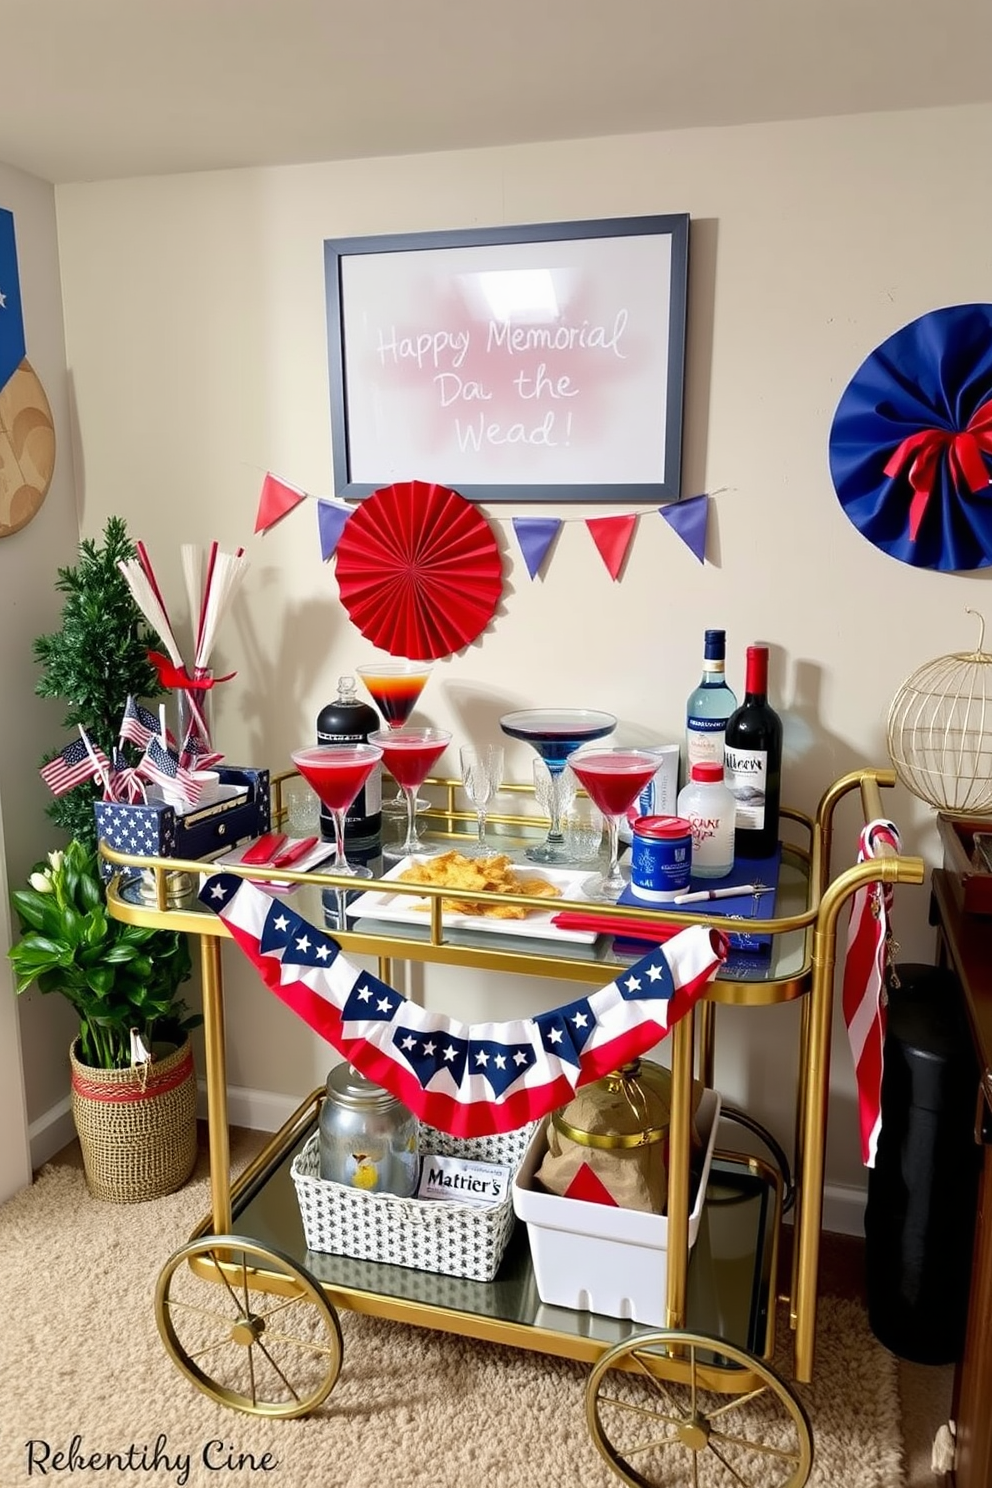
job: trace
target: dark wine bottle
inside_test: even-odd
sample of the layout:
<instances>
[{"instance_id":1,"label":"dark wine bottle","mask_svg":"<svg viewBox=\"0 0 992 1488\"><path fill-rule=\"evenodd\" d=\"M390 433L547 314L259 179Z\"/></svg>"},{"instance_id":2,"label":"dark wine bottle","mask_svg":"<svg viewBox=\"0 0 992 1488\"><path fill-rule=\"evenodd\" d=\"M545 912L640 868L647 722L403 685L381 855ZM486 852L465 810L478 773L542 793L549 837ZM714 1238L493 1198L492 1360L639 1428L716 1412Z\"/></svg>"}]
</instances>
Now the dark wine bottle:
<instances>
[{"instance_id":1,"label":"dark wine bottle","mask_svg":"<svg viewBox=\"0 0 992 1488\"><path fill-rule=\"evenodd\" d=\"M779 838L780 791L782 744L782 722L767 700L768 652L767 646L751 646L747 648L745 695L742 703L727 720L725 740L725 780L736 799L735 828L735 857L754 858L767 857L775 851Z\"/></svg>"},{"instance_id":2,"label":"dark wine bottle","mask_svg":"<svg viewBox=\"0 0 992 1488\"><path fill-rule=\"evenodd\" d=\"M319 745L366 743L370 732L382 727L378 713L356 696L356 684L352 675L339 678L337 698L320 710L316 722L316 740ZM347 844L378 839L381 832L381 768L377 765L348 809L345 820L345 840ZM326 807L321 807L321 836L326 840L334 840L333 819Z\"/></svg>"}]
</instances>

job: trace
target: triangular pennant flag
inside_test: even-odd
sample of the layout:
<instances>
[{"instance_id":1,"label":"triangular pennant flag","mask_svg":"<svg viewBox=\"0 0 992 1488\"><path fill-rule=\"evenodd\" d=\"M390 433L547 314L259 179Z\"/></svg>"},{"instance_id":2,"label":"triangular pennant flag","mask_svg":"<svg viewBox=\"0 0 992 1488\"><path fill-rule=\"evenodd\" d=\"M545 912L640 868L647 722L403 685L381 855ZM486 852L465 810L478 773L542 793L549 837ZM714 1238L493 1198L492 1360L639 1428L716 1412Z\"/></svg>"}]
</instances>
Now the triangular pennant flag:
<instances>
[{"instance_id":1,"label":"triangular pennant flag","mask_svg":"<svg viewBox=\"0 0 992 1488\"><path fill-rule=\"evenodd\" d=\"M537 576L549 548L563 523L558 519L547 517L513 517L512 521L516 536L530 576L533 580Z\"/></svg>"},{"instance_id":2,"label":"triangular pennant flag","mask_svg":"<svg viewBox=\"0 0 992 1488\"><path fill-rule=\"evenodd\" d=\"M278 479L270 473L266 473L260 496L254 531L263 533L268 530L306 498L306 493Z\"/></svg>"},{"instance_id":3,"label":"triangular pennant flag","mask_svg":"<svg viewBox=\"0 0 992 1488\"><path fill-rule=\"evenodd\" d=\"M346 523L352 513L352 508L345 503L322 499L318 499L317 509L322 561L327 562L333 555Z\"/></svg>"},{"instance_id":4,"label":"triangular pennant flag","mask_svg":"<svg viewBox=\"0 0 992 1488\"><path fill-rule=\"evenodd\" d=\"M624 561L637 519L637 514L626 514L618 516L588 519L586 524L612 578L616 581Z\"/></svg>"},{"instance_id":5,"label":"triangular pennant flag","mask_svg":"<svg viewBox=\"0 0 992 1488\"><path fill-rule=\"evenodd\" d=\"M0 208L0 390L9 381L25 356L26 352L13 217L12 211Z\"/></svg>"},{"instance_id":6,"label":"triangular pennant flag","mask_svg":"<svg viewBox=\"0 0 992 1488\"><path fill-rule=\"evenodd\" d=\"M659 509L660 513L669 525L682 539L694 554L700 563L704 563L709 503L709 496L705 493L680 502L675 502Z\"/></svg>"}]
</instances>

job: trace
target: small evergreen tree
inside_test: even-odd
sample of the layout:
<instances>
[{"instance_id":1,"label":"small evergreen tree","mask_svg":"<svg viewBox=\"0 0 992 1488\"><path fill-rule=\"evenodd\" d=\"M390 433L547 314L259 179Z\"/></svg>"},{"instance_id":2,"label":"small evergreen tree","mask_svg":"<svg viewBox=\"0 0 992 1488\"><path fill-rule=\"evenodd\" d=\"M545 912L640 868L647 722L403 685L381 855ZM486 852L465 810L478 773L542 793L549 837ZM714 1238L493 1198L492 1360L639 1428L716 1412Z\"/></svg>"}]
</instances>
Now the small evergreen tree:
<instances>
[{"instance_id":1,"label":"small evergreen tree","mask_svg":"<svg viewBox=\"0 0 992 1488\"><path fill-rule=\"evenodd\" d=\"M63 699L68 707L62 723L74 738L81 723L92 741L111 757L129 694L140 700L158 697L165 691L147 657L148 650L159 638L148 627L117 564L137 555L122 517L109 517L105 525L102 547L91 540L80 541L78 563L58 570L55 588L66 595L60 630L34 639L33 654L44 670L34 690L40 697ZM52 801L46 813L70 837L95 848L96 836L93 802L103 795L100 783L87 781ZM131 745L124 743L129 764L138 759ZM47 763L59 750L52 750L41 763Z\"/></svg>"}]
</instances>

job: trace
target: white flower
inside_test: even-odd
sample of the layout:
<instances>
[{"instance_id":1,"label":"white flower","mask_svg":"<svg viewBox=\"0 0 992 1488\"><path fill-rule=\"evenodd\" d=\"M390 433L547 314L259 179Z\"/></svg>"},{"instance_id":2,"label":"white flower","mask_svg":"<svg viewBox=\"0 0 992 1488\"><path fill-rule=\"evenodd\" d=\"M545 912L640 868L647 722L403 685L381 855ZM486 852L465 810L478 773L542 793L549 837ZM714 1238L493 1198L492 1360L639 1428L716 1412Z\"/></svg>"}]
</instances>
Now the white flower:
<instances>
[{"instance_id":1,"label":"white flower","mask_svg":"<svg viewBox=\"0 0 992 1488\"><path fill-rule=\"evenodd\" d=\"M29 877L29 882L32 888L41 893L49 893L53 892L53 886L49 872L32 872Z\"/></svg>"},{"instance_id":2,"label":"white flower","mask_svg":"<svg viewBox=\"0 0 992 1488\"><path fill-rule=\"evenodd\" d=\"M48 854L48 859L54 874L58 874L61 870L64 856L63 850L54 850Z\"/></svg>"}]
</instances>

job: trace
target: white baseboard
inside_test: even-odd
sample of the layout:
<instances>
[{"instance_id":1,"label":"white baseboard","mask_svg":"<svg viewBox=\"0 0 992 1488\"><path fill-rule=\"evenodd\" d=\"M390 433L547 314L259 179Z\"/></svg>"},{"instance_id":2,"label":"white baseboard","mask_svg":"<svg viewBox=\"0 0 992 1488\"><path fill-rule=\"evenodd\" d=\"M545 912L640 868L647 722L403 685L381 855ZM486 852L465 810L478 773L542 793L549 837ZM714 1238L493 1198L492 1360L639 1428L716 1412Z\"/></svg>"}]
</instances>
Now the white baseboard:
<instances>
[{"instance_id":1,"label":"white baseboard","mask_svg":"<svg viewBox=\"0 0 992 1488\"><path fill-rule=\"evenodd\" d=\"M229 1124L256 1130L271 1132L278 1130L300 1104L297 1098L241 1087L230 1087L228 1091ZM77 1137L71 1109L71 1096L67 1096L29 1125L30 1156L32 1168L35 1172ZM207 1114L205 1081L198 1081L198 1117L205 1119Z\"/></svg>"},{"instance_id":2,"label":"white baseboard","mask_svg":"<svg viewBox=\"0 0 992 1488\"><path fill-rule=\"evenodd\" d=\"M68 1095L41 1117L30 1124L28 1132L32 1170L36 1171L75 1139L76 1133L71 1110L71 1097Z\"/></svg>"},{"instance_id":3,"label":"white baseboard","mask_svg":"<svg viewBox=\"0 0 992 1488\"><path fill-rule=\"evenodd\" d=\"M229 1124L253 1130L272 1132L278 1130L300 1105L301 1098L243 1087L229 1086L227 1094ZM205 1081L199 1081L198 1115L205 1120L207 1114Z\"/></svg>"},{"instance_id":4,"label":"white baseboard","mask_svg":"<svg viewBox=\"0 0 992 1488\"><path fill-rule=\"evenodd\" d=\"M823 1211L821 1228L825 1231L864 1238L864 1218L866 1203L866 1191L853 1186L827 1183L824 1188Z\"/></svg>"},{"instance_id":5,"label":"white baseboard","mask_svg":"<svg viewBox=\"0 0 992 1488\"><path fill-rule=\"evenodd\" d=\"M255 1130L271 1132L278 1130L299 1106L300 1098L244 1087L228 1087L228 1113L230 1125ZM860 1237L864 1235L865 1190L849 1185L826 1183L824 1190L822 1228L831 1232ZM36 1170L76 1137L68 1096L30 1126L29 1133L32 1166ZM206 1090L204 1081L199 1081L198 1115L206 1119Z\"/></svg>"}]
</instances>

